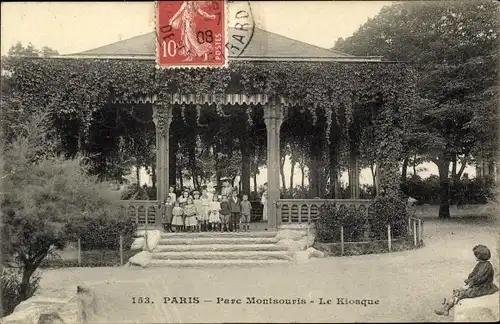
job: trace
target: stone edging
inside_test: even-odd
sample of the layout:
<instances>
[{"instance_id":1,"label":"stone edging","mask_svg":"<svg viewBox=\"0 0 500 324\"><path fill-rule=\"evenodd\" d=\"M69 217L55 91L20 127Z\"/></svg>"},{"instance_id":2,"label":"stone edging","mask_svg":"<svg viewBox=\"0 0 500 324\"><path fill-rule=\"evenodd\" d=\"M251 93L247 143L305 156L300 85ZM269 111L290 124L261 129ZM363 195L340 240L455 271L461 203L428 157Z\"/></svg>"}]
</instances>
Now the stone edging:
<instances>
[{"instance_id":1,"label":"stone edging","mask_svg":"<svg viewBox=\"0 0 500 324\"><path fill-rule=\"evenodd\" d=\"M15 308L13 313L1 319L1 324L37 323L82 324L87 323L88 319L96 312L97 306L95 298L95 293L89 288L77 285L77 289L58 290L56 294L43 293L32 297L22 302Z\"/></svg>"},{"instance_id":2,"label":"stone edging","mask_svg":"<svg viewBox=\"0 0 500 324\"><path fill-rule=\"evenodd\" d=\"M277 244L287 247L290 254L292 256L296 263L307 263L312 258L322 258L326 255L321 251L319 251L312 247L315 239L315 234L314 227L297 228L280 229L275 237L278 241Z\"/></svg>"},{"instance_id":3,"label":"stone edging","mask_svg":"<svg viewBox=\"0 0 500 324\"><path fill-rule=\"evenodd\" d=\"M138 251L138 253L131 257L126 264L128 266L136 266L147 267L150 262L152 258L152 253L158 244L161 238L161 231L153 229L154 230L139 230L136 234L136 238L132 244L130 249L133 251Z\"/></svg>"},{"instance_id":4,"label":"stone edging","mask_svg":"<svg viewBox=\"0 0 500 324\"><path fill-rule=\"evenodd\" d=\"M495 293L490 295L462 300L452 309L451 316L453 318L453 322L492 322L490 323L498 322L500 318L499 313L499 306L500 292Z\"/></svg>"}]
</instances>

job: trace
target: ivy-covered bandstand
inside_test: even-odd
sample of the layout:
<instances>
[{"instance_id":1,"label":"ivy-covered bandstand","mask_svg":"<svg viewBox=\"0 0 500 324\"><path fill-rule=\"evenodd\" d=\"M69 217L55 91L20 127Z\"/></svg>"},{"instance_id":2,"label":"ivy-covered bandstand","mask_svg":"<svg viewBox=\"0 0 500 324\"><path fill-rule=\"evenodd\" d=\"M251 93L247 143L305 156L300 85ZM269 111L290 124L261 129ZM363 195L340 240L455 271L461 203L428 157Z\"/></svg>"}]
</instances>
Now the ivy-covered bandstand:
<instances>
[{"instance_id":1,"label":"ivy-covered bandstand","mask_svg":"<svg viewBox=\"0 0 500 324\"><path fill-rule=\"evenodd\" d=\"M157 169L157 200L162 201L167 193L171 175L169 171L169 138L174 109L193 109L199 117L207 109L214 109L222 119L226 108L232 106L247 112L249 125L256 122L255 118L264 118L267 135L268 226L272 229L280 225L283 218L277 208L280 204L279 187L280 129L284 121L293 113L311 114L313 122L324 125L325 148L333 149L342 142L348 143L351 187L351 199L359 199L358 171L359 137L364 126L369 125L375 130L370 133L376 143L376 159L379 170L380 189L387 195L399 191L399 156L402 149L402 137L411 118L412 106L415 102L415 82L411 67L402 62L387 62L379 57L357 57L292 40L257 28L248 47L239 57L231 57L228 68L198 69L157 69L155 62L155 34L151 33L77 54L47 58L18 60L12 68L14 84L23 94L21 99L24 105L49 111L57 107L59 113L77 116L81 137L84 141L94 113L106 105L119 105L151 106L156 127ZM157 208L158 202L149 202L146 208ZM150 222L157 220L159 216L157 212ZM300 129L300 123L293 126ZM240 132L246 133L244 126ZM301 207L299 203L299 220Z\"/></svg>"}]
</instances>

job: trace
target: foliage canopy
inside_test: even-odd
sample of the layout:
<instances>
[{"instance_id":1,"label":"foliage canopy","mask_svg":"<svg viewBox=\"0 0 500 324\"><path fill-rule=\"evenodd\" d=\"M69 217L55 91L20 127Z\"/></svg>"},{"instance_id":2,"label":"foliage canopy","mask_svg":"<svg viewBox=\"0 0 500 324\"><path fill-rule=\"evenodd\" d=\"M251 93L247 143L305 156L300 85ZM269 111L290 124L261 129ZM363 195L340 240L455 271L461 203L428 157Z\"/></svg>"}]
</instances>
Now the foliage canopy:
<instances>
[{"instance_id":1,"label":"foliage canopy","mask_svg":"<svg viewBox=\"0 0 500 324\"><path fill-rule=\"evenodd\" d=\"M388 168L394 168L394 163L399 157L401 135L410 122L415 98L415 78L412 67L403 63L325 63L272 62L268 63L232 62L227 69L196 69L160 70L151 62L127 60L93 60L8 58L6 66L12 73L12 86L22 94L21 99L23 106L32 111L45 110L56 120L71 120L75 122L82 139L86 139L95 114L114 97L127 100L142 95L158 94L158 102L165 102L168 93L214 94L218 116L225 116L222 96L228 93L259 94L270 96L282 96L294 102L312 116L313 123L317 123L319 115L324 118L324 132L326 140L330 142L330 131L333 126L343 130L343 138L348 138L348 132L356 107L367 109L369 122L377 126L375 136L381 144L377 153L377 160ZM250 125L254 125L253 116L248 106L247 114ZM196 105L197 121L201 112L200 106Z\"/></svg>"}]
</instances>

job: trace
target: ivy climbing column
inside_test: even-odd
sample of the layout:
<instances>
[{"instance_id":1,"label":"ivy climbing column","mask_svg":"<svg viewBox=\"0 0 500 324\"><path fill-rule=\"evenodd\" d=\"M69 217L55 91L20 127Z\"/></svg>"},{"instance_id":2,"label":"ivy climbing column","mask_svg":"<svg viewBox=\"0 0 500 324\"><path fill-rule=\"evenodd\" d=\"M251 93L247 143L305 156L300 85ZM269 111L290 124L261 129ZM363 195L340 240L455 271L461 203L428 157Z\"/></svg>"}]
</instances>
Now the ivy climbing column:
<instances>
[{"instance_id":1,"label":"ivy climbing column","mask_svg":"<svg viewBox=\"0 0 500 324\"><path fill-rule=\"evenodd\" d=\"M264 106L264 116L267 132L267 166L268 198L267 202L268 222L268 227L271 229L276 229L282 221L278 217L276 202L280 197L279 167L280 169L280 129L284 119L284 110L282 105L275 98L271 98Z\"/></svg>"},{"instance_id":2,"label":"ivy climbing column","mask_svg":"<svg viewBox=\"0 0 500 324\"><path fill-rule=\"evenodd\" d=\"M172 119L172 104L156 103L153 106L153 119L156 129L156 163L157 173L156 171L157 179L157 199L159 202L163 201L168 193L169 179L169 132ZM161 224L161 214L157 212L156 219L156 225Z\"/></svg>"},{"instance_id":3,"label":"ivy climbing column","mask_svg":"<svg viewBox=\"0 0 500 324\"><path fill-rule=\"evenodd\" d=\"M353 143L351 146L349 160L349 170L348 174L349 178L350 196L351 199L359 199L360 195L359 176L359 162L357 145Z\"/></svg>"}]
</instances>

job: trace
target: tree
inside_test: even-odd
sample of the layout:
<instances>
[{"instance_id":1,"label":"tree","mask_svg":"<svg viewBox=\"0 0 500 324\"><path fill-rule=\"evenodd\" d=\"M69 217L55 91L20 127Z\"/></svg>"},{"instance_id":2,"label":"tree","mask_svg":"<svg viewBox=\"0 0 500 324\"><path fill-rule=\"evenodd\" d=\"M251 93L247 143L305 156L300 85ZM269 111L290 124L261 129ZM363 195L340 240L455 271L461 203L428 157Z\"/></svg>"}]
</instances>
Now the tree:
<instances>
[{"instance_id":1,"label":"tree","mask_svg":"<svg viewBox=\"0 0 500 324\"><path fill-rule=\"evenodd\" d=\"M49 157L40 155L40 151L44 151L43 145L45 137L43 124L45 119L40 113L29 119L27 127L2 151L2 194L0 203L3 220L2 232L3 256L9 258L20 270L22 277L19 289L19 302L31 297L30 279L38 267L48 254L56 248L63 248L67 242L83 232L87 222L97 219L112 219L125 221L116 192L112 192L107 184L97 182L97 178L89 175L85 160L81 158L68 160L55 156ZM74 226L70 231L68 225ZM73 225L81 224L78 228Z\"/></svg>"},{"instance_id":2,"label":"tree","mask_svg":"<svg viewBox=\"0 0 500 324\"><path fill-rule=\"evenodd\" d=\"M39 57L40 55L40 51L33 46L34 45L30 43L25 47L23 46L21 42L17 42L16 45L14 45L9 49L8 54L9 57Z\"/></svg>"},{"instance_id":3,"label":"tree","mask_svg":"<svg viewBox=\"0 0 500 324\"><path fill-rule=\"evenodd\" d=\"M409 141L412 145L406 149L407 154L424 154L426 158L435 163L439 169L441 188L439 218L449 218L450 185L450 163L457 161L468 162L479 146L491 151L496 145L497 114L495 100L498 94L496 83L498 72L496 65L498 42L498 4L491 1L461 2L442 2L427 1L394 4L383 8L377 16L369 20L351 37L337 41L335 49L358 55L381 55L387 60L407 61L414 64L419 72L418 88L421 100L419 109L415 110L415 118L418 125ZM459 177L464 167L458 170L452 167L455 179Z\"/></svg>"}]
</instances>

